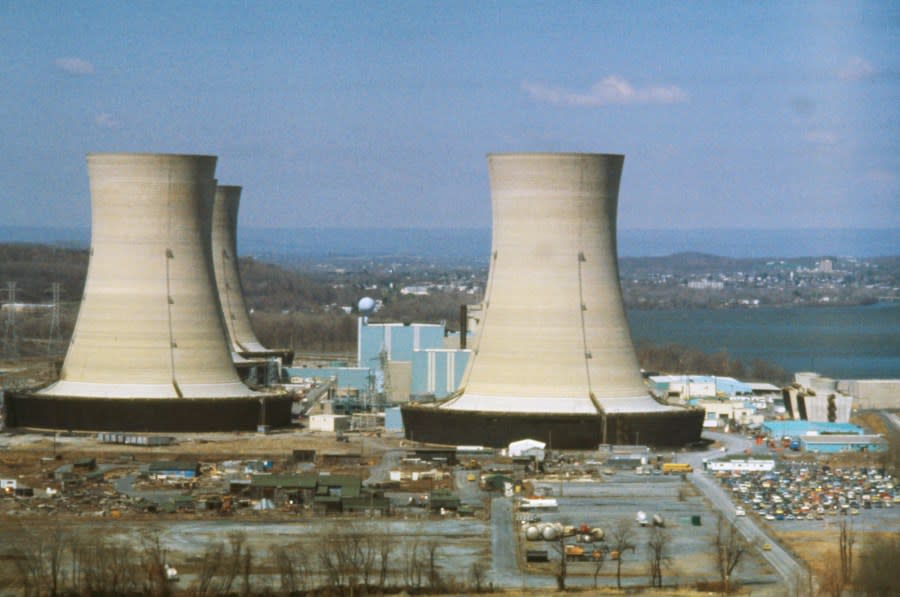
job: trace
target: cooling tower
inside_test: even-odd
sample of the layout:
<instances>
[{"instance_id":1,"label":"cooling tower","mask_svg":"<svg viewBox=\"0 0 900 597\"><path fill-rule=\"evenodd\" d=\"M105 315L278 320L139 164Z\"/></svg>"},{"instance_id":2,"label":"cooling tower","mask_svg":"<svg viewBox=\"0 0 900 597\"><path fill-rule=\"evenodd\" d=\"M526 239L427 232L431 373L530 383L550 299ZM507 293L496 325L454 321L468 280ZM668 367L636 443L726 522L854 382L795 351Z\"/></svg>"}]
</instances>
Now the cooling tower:
<instances>
[{"instance_id":1,"label":"cooling tower","mask_svg":"<svg viewBox=\"0 0 900 597\"><path fill-rule=\"evenodd\" d=\"M261 358L280 358L284 364L290 364L294 355L291 350L271 350L263 346L255 336L245 303L237 259L237 229L238 213L242 188L238 186L217 186L212 215L212 256L216 283L231 350L238 366L248 362L256 362Z\"/></svg>"},{"instance_id":2,"label":"cooling tower","mask_svg":"<svg viewBox=\"0 0 900 597\"><path fill-rule=\"evenodd\" d=\"M256 428L258 424L289 424L289 401L285 411L284 398L253 392L240 381L232 362L214 278L211 255L211 218L215 187L215 156L136 154L89 154L87 158L92 204L92 236L88 272L78 318L58 382L16 402L12 425L55 428L169 431Z\"/></svg>"},{"instance_id":3,"label":"cooling tower","mask_svg":"<svg viewBox=\"0 0 900 597\"><path fill-rule=\"evenodd\" d=\"M600 154L495 154L488 157L493 217L492 249L489 273L476 347L459 392L437 405L410 406L403 409L407 438L435 443L501 445L523 438L538 439L558 448L594 448L601 443L647 443L674 445L699 439L703 412L664 406L650 397L641 376L624 311L618 277L616 238L616 217L618 190L624 156Z\"/></svg>"}]
</instances>

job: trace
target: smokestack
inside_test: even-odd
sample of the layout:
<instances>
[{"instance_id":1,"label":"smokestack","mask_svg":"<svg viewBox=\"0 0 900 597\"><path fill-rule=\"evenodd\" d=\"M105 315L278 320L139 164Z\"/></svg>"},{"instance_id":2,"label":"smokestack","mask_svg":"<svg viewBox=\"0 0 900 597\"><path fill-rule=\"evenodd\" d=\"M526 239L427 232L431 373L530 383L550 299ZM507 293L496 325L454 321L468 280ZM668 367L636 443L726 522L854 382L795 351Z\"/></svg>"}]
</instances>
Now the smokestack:
<instances>
[{"instance_id":1,"label":"smokestack","mask_svg":"<svg viewBox=\"0 0 900 597\"><path fill-rule=\"evenodd\" d=\"M467 349L468 320L468 310L467 305L460 305L460 337L459 348L463 350Z\"/></svg>"},{"instance_id":2,"label":"smokestack","mask_svg":"<svg viewBox=\"0 0 900 597\"><path fill-rule=\"evenodd\" d=\"M214 280L210 250L210 221L215 185L215 156L111 153L87 155L92 205L92 231L91 254L82 302L59 382L38 393L45 396L108 398L172 398L252 397L256 395L239 380L231 360Z\"/></svg>"}]
</instances>

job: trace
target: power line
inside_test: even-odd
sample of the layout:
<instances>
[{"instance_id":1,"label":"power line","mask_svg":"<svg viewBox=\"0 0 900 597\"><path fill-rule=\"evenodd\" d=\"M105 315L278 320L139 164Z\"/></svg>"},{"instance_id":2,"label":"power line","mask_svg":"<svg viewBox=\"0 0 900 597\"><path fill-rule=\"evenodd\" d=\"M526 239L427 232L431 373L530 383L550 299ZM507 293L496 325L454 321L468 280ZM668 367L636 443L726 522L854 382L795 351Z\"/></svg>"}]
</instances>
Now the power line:
<instances>
[{"instance_id":1,"label":"power line","mask_svg":"<svg viewBox=\"0 0 900 597\"><path fill-rule=\"evenodd\" d=\"M52 286L53 299L51 321L48 342L48 355L51 356L58 352L58 346L62 344L62 339L60 325L60 293L61 283L53 283Z\"/></svg>"},{"instance_id":2,"label":"power line","mask_svg":"<svg viewBox=\"0 0 900 597\"><path fill-rule=\"evenodd\" d=\"M7 282L7 291L6 316L4 327L3 348L3 355L8 358L19 358L18 345L18 341L16 325L16 282Z\"/></svg>"}]
</instances>

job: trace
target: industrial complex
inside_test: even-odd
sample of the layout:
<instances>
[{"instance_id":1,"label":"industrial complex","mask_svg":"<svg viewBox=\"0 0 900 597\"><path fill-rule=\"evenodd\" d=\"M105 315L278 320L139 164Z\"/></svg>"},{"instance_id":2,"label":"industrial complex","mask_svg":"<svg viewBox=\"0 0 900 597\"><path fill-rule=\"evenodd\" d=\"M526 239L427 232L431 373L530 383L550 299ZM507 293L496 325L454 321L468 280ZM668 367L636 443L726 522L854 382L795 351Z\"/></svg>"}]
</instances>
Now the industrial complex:
<instances>
[{"instance_id":1,"label":"industrial complex","mask_svg":"<svg viewBox=\"0 0 900 597\"><path fill-rule=\"evenodd\" d=\"M481 303L459 306L459 326L378 318L382 300L363 297L354 308L332 305L346 324L356 324L356 354L302 353L265 346L254 331L238 265L236 234L241 187L216 185L214 156L154 154L89 154L93 222L89 266L73 334L56 380L29 387L6 385L0 399L0 534L0 592L56 582L61 591L102 593L110 579L142 579L156 566L145 593L229 594L240 572L244 594L312 592L466 594L502 588L544 593L569 587L639 591L649 587L728 593L737 584L763 596L813 595L824 583L836 529L859 533L862 554L873 554L897 523L896 459L900 422L895 413L864 409L897 407L897 380L840 381L800 372L786 387L697 372L659 374L640 370L624 311L617 264L616 211L623 156L603 154L495 154L488 156L494 223L487 285ZM66 560L57 570L44 565L33 545L52 545ZM724 549L743 553L725 573L718 561ZM412 285L398 291L420 300ZM154 544L162 559L147 563Z\"/></svg>"}]
</instances>

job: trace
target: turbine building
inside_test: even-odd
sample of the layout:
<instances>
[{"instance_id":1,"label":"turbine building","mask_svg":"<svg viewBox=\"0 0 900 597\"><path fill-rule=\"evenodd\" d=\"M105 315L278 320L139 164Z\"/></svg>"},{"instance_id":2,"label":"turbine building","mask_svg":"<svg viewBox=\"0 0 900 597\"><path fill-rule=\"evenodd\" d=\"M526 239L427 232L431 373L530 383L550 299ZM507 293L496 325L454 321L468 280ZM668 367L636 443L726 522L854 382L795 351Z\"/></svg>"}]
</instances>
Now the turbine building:
<instances>
[{"instance_id":1,"label":"turbine building","mask_svg":"<svg viewBox=\"0 0 900 597\"><path fill-rule=\"evenodd\" d=\"M494 154L488 156L493 219L490 268L477 339L460 390L439 403L403 406L402 413L408 439L433 443L502 446L523 438L539 439L556 448L593 448L602 443L646 443L660 445L678 445L699 439L704 412L663 405L652 398L642 380L624 310L618 278L616 224L618 190L624 156L603 154Z\"/></svg>"},{"instance_id":2,"label":"turbine building","mask_svg":"<svg viewBox=\"0 0 900 597\"><path fill-rule=\"evenodd\" d=\"M240 379L233 364L211 258L211 218L216 185L214 156L112 153L87 155L92 207L92 235L87 279L75 327L58 382L34 393L9 395L10 426L64 429L140 431L194 431L256 429L258 425L287 425L290 421L290 399L285 396L251 391Z\"/></svg>"}]
</instances>

